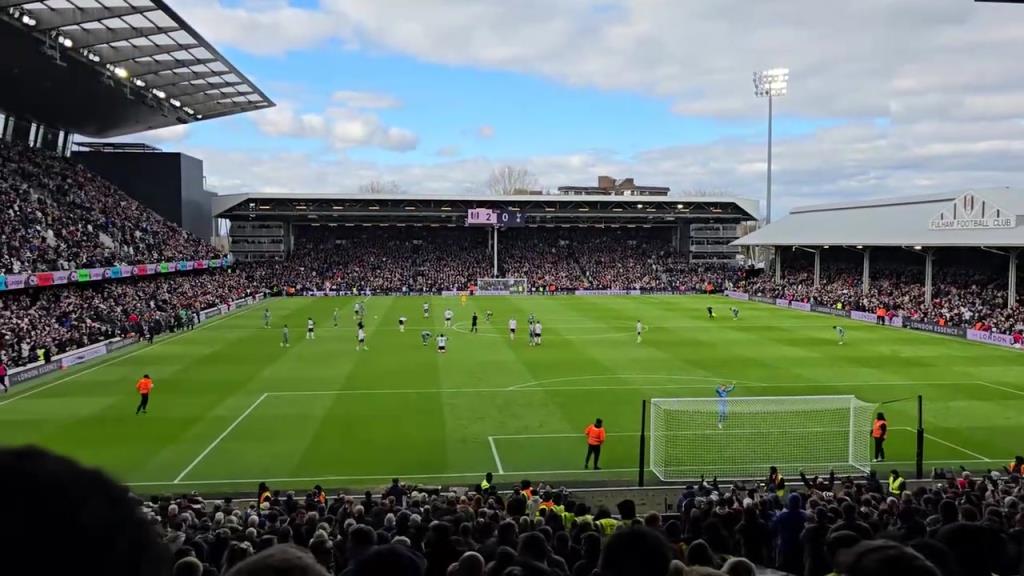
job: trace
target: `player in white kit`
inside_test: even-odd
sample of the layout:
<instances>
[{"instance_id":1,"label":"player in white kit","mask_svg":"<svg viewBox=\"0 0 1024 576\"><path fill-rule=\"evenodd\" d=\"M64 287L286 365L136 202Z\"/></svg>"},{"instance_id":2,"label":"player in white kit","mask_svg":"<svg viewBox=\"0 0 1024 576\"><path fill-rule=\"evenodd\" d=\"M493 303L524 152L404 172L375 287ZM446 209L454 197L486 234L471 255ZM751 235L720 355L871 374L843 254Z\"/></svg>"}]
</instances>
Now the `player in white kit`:
<instances>
[{"instance_id":1,"label":"player in white kit","mask_svg":"<svg viewBox=\"0 0 1024 576\"><path fill-rule=\"evenodd\" d=\"M513 318L508 321L508 325L510 340L514 340L516 332L517 326L517 321Z\"/></svg>"}]
</instances>

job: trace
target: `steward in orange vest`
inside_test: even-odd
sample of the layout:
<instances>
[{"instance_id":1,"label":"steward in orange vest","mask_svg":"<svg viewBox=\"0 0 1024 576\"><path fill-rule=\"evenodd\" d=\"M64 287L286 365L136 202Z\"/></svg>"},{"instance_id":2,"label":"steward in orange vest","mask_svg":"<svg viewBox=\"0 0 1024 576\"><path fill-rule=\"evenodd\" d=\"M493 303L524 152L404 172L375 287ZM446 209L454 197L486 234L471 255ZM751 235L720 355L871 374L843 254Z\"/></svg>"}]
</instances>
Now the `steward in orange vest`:
<instances>
[{"instance_id":1,"label":"steward in orange vest","mask_svg":"<svg viewBox=\"0 0 1024 576\"><path fill-rule=\"evenodd\" d=\"M140 396L140 401L137 407L136 414L138 415L139 413L146 414L148 405L150 391L153 387L153 383L149 375L145 374L136 384L136 388Z\"/></svg>"},{"instance_id":2,"label":"steward in orange vest","mask_svg":"<svg viewBox=\"0 0 1024 576\"><path fill-rule=\"evenodd\" d=\"M872 437L874 441L874 461L879 462L884 461L885 456L884 449L884 444L887 434L887 424L884 413L879 412L874 420L872 428Z\"/></svg>"},{"instance_id":3,"label":"steward in orange vest","mask_svg":"<svg viewBox=\"0 0 1024 576\"><path fill-rule=\"evenodd\" d=\"M585 469L588 469L591 456L594 458L594 470L600 470L599 463L601 448L605 440L606 434L602 419L597 418L593 424L588 426L585 430L585 434L587 438L588 450L585 462Z\"/></svg>"}]
</instances>

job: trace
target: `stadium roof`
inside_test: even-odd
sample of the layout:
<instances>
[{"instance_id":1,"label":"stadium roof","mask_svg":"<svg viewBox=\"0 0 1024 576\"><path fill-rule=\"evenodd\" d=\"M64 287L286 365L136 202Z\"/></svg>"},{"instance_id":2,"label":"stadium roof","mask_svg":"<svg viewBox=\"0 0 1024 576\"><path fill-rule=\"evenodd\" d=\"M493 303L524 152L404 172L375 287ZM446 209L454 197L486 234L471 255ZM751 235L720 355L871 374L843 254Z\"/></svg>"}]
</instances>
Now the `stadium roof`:
<instances>
[{"instance_id":1,"label":"stadium roof","mask_svg":"<svg viewBox=\"0 0 1024 576\"><path fill-rule=\"evenodd\" d=\"M991 188L974 190L876 200L863 202L814 205L795 209L784 218L733 242L736 246L819 246L1024 247L1024 226L1019 225L1024 217L1024 190L1008 188Z\"/></svg>"},{"instance_id":2,"label":"stadium roof","mask_svg":"<svg viewBox=\"0 0 1024 576\"><path fill-rule=\"evenodd\" d=\"M0 32L6 61L0 65L0 84L20 87L6 97L0 96L0 106L12 113L26 115L42 123L96 137L107 137L271 107L275 104L162 0L0 0L0 17L13 29ZM132 99L142 100L161 113L145 115L107 114L100 123L79 120L76 116L52 108L59 106L75 108L84 101L97 107L115 108ZM92 80L103 78L106 86L120 89L97 96L95 82L87 82L82 68L92 70ZM21 28L22 34L14 33L13 28ZM44 103L32 102L43 96Z\"/></svg>"},{"instance_id":3,"label":"stadium roof","mask_svg":"<svg viewBox=\"0 0 1024 576\"><path fill-rule=\"evenodd\" d=\"M427 223L461 224L465 219L466 211L472 208L486 208L515 210L531 216L530 223L550 225L574 224L589 225L613 224L670 225L678 218L737 222L757 220L758 201L742 198L712 197L633 197L611 196L515 195L506 196L484 195L437 195L415 194L390 195L320 194L289 194L257 193L213 197L213 212L216 217L235 219L289 220L298 222Z\"/></svg>"}]
</instances>

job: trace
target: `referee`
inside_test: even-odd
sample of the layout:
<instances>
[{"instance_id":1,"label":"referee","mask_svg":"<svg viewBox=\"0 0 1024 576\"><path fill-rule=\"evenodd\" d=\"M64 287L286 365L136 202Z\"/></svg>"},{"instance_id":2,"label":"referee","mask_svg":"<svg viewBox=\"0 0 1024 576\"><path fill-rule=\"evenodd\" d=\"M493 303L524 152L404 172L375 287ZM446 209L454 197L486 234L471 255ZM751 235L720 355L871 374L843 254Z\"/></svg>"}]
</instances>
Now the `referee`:
<instances>
[{"instance_id":1,"label":"referee","mask_svg":"<svg viewBox=\"0 0 1024 576\"><path fill-rule=\"evenodd\" d=\"M594 470L600 470L599 461L602 446L605 440L606 435L602 419L598 417L593 424L588 426L585 430L585 434L587 438L588 449L585 461L585 469L589 469L589 463L592 455L594 460Z\"/></svg>"},{"instance_id":2,"label":"referee","mask_svg":"<svg viewBox=\"0 0 1024 576\"><path fill-rule=\"evenodd\" d=\"M137 416L141 412L142 414L146 414L149 400L149 394L153 387L153 382L148 374L146 374L136 383L136 388L140 395L140 401L136 411Z\"/></svg>"}]
</instances>

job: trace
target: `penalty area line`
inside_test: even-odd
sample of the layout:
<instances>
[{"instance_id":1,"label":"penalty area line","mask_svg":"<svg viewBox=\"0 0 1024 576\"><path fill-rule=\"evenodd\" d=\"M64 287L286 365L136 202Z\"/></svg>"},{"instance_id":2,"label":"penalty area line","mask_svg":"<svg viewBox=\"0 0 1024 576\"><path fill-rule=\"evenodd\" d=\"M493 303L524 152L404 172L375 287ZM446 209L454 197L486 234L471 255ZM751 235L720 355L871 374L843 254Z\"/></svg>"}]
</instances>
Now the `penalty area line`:
<instances>
[{"instance_id":1,"label":"penalty area line","mask_svg":"<svg viewBox=\"0 0 1024 576\"><path fill-rule=\"evenodd\" d=\"M490 435L488 438L493 457L498 470L498 474L504 474L504 470L494 441L495 437Z\"/></svg>"},{"instance_id":2,"label":"penalty area line","mask_svg":"<svg viewBox=\"0 0 1024 576\"><path fill-rule=\"evenodd\" d=\"M1024 391L1022 391L1002 386L993 384L983 381L974 381L980 384L993 388L1024 396Z\"/></svg>"},{"instance_id":3,"label":"penalty area line","mask_svg":"<svg viewBox=\"0 0 1024 576\"><path fill-rule=\"evenodd\" d=\"M226 429L195 458L177 477L173 483L180 483L183 477L189 472L222 440L249 414L269 395L265 392Z\"/></svg>"}]
</instances>

